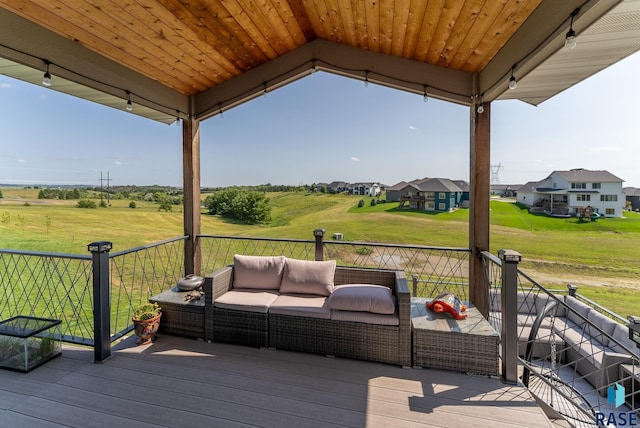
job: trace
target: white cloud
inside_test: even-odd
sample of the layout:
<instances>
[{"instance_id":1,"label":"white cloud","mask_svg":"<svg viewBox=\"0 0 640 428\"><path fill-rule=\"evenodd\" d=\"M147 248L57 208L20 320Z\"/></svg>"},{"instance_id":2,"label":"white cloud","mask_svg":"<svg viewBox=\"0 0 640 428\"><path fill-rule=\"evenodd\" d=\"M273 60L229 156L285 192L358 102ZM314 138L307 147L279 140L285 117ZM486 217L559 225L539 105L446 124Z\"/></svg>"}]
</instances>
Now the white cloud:
<instances>
[{"instance_id":1,"label":"white cloud","mask_svg":"<svg viewBox=\"0 0 640 428\"><path fill-rule=\"evenodd\" d=\"M123 165L123 162L117 160L113 162L116 164L117 165Z\"/></svg>"},{"instance_id":2,"label":"white cloud","mask_svg":"<svg viewBox=\"0 0 640 428\"><path fill-rule=\"evenodd\" d=\"M589 149L589 151L596 152L603 152L620 151L620 149L619 147L611 146L603 146L599 147L593 147Z\"/></svg>"},{"instance_id":3,"label":"white cloud","mask_svg":"<svg viewBox=\"0 0 640 428\"><path fill-rule=\"evenodd\" d=\"M10 89L14 87L14 85L10 83L0 83L0 89Z\"/></svg>"},{"instance_id":4,"label":"white cloud","mask_svg":"<svg viewBox=\"0 0 640 428\"><path fill-rule=\"evenodd\" d=\"M412 125L409 125L409 129L413 131L417 130L418 128Z\"/></svg>"},{"instance_id":5,"label":"white cloud","mask_svg":"<svg viewBox=\"0 0 640 428\"><path fill-rule=\"evenodd\" d=\"M352 156L350 159L355 162L359 162L361 160L357 157Z\"/></svg>"},{"instance_id":6,"label":"white cloud","mask_svg":"<svg viewBox=\"0 0 640 428\"><path fill-rule=\"evenodd\" d=\"M16 162L21 163L27 163L27 160L23 159L20 159Z\"/></svg>"}]
</instances>

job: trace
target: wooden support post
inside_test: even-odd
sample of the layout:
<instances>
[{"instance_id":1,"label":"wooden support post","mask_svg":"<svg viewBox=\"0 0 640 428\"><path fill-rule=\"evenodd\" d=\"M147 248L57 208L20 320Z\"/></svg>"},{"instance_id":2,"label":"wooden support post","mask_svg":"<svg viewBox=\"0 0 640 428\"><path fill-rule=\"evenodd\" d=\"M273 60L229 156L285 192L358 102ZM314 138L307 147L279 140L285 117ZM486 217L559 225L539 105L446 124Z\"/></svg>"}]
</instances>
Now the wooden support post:
<instances>
[{"instance_id":1,"label":"wooden support post","mask_svg":"<svg viewBox=\"0 0 640 428\"><path fill-rule=\"evenodd\" d=\"M478 114L477 102L473 102L471 106L470 159L470 195L469 230L469 245L471 252L469 286L469 296L471 301L484 316L488 318L489 308L489 284L484 272L481 251L489 251L489 213L490 191L490 121L491 105L487 102L483 103L484 111Z\"/></svg>"},{"instance_id":2,"label":"wooden support post","mask_svg":"<svg viewBox=\"0 0 640 428\"><path fill-rule=\"evenodd\" d=\"M200 275L201 268L200 245L199 241L197 237L201 232L201 221L200 217L201 211L200 168L200 121L193 118L183 119L183 182L184 196L183 200L184 210L184 234L190 236L185 243L184 252L184 261L185 275L190 274L195 274Z\"/></svg>"}]
</instances>

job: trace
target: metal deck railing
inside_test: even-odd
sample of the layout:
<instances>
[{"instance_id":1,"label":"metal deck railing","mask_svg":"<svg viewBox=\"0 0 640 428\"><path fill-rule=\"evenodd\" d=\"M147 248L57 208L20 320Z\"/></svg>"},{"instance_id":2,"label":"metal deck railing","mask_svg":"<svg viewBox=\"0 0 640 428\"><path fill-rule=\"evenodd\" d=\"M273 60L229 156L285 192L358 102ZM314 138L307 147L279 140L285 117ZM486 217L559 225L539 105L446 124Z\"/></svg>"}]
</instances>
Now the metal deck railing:
<instances>
[{"instance_id":1,"label":"metal deck railing","mask_svg":"<svg viewBox=\"0 0 640 428\"><path fill-rule=\"evenodd\" d=\"M502 260L485 252L485 270L490 287L490 323L499 331L507 331L502 327L516 324L517 342L514 350L502 343L501 358L509 353L517 355L519 379L545 407L551 417L561 417L575 427L606 425L603 421L640 420L640 356L640 350L628 337L628 320L579 295L575 286L569 285L567 290L548 290L524 272L518 270L514 293L514 310L503 311L504 298L503 293Z\"/></svg>"},{"instance_id":2,"label":"metal deck railing","mask_svg":"<svg viewBox=\"0 0 640 428\"><path fill-rule=\"evenodd\" d=\"M71 343L94 346L94 296L93 278L94 268L92 255L74 255L0 249L0 320L19 315L44 318L60 319L62 323L62 340ZM110 318L109 338L113 341L132 330L131 316L134 308L151 296L173 286L184 274L184 241L187 237L183 236L107 255L109 276Z\"/></svg>"},{"instance_id":3,"label":"metal deck railing","mask_svg":"<svg viewBox=\"0 0 640 428\"><path fill-rule=\"evenodd\" d=\"M339 266L402 270L412 283L413 295L420 297L433 297L442 292L447 291L454 293L464 300L468 300L469 274L469 260L470 250L465 248L456 248L359 242L238 237L210 235L199 235L202 257L202 273L206 274L232 263L234 254L255 255L278 255L305 260L314 260L318 259L335 260Z\"/></svg>"}]
</instances>

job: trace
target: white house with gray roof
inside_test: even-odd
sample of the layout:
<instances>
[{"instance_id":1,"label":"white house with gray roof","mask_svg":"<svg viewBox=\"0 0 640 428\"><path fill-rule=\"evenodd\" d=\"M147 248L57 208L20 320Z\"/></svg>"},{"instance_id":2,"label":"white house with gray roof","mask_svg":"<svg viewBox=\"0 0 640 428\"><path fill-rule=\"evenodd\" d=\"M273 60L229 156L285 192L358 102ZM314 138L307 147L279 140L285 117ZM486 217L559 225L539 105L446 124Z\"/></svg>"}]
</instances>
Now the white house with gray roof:
<instances>
[{"instance_id":1,"label":"white house with gray roof","mask_svg":"<svg viewBox=\"0 0 640 428\"><path fill-rule=\"evenodd\" d=\"M625 195L622 188L623 180L607 171L594 171L579 168L566 171L554 171L546 178L538 182L530 182L522 186L517 192L517 201L530 207L531 211L545 212L550 215L561 216L577 215L581 208L588 206L592 207L593 211L608 217L622 217L625 206Z\"/></svg>"}]
</instances>

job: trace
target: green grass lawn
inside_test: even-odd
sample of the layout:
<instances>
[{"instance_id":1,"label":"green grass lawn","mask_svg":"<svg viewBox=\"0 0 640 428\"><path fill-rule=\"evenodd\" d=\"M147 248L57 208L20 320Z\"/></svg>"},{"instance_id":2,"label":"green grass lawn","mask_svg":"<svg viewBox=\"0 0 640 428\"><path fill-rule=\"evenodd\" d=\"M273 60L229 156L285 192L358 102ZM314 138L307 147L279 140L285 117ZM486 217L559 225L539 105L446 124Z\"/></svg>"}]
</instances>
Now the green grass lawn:
<instances>
[{"instance_id":1,"label":"green grass lawn","mask_svg":"<svg viewBox=\"0 0 640 428\"><path fill-rule=\"evenodd\" d=\"M413 210L398 209L398 203L387 203L371 206L369 197L292 192L268 194L272 207L272 221L266 225L244 225L202 212L202 233L238 236L313 239L313 229L324 228L328 239L336 232L343 233L346 241L357 241L453 247L468 247L468 209L461 209L451 213L430 213ZM576 218L554 218L529 214L527 210L515 204L493 200L490 205L491 251L495 254L502 248L514 249L523 255L522 269L560 276L568 273L577 276L617 278L634 282L640 287L640 215L628 212L625 218L602 218L595 222L580 223ZM114 200L109 208L81 209L75 207L76 201L32 201L29 207L22 200L37 199L37 189L3 188L4 199L0 199L0 246L4 248L78 254L87 254L86 247L91 241L106 240L113 242L116 251L181 235L183 231L181 206L173 206L172 212L161 212L155 203L136 201L137 208L130 209L128 200ZM564 289L566 282L561 281L546 285ZM359 199L364 199L365 206L357 208Z\"/></svg>"}]
</instances>

